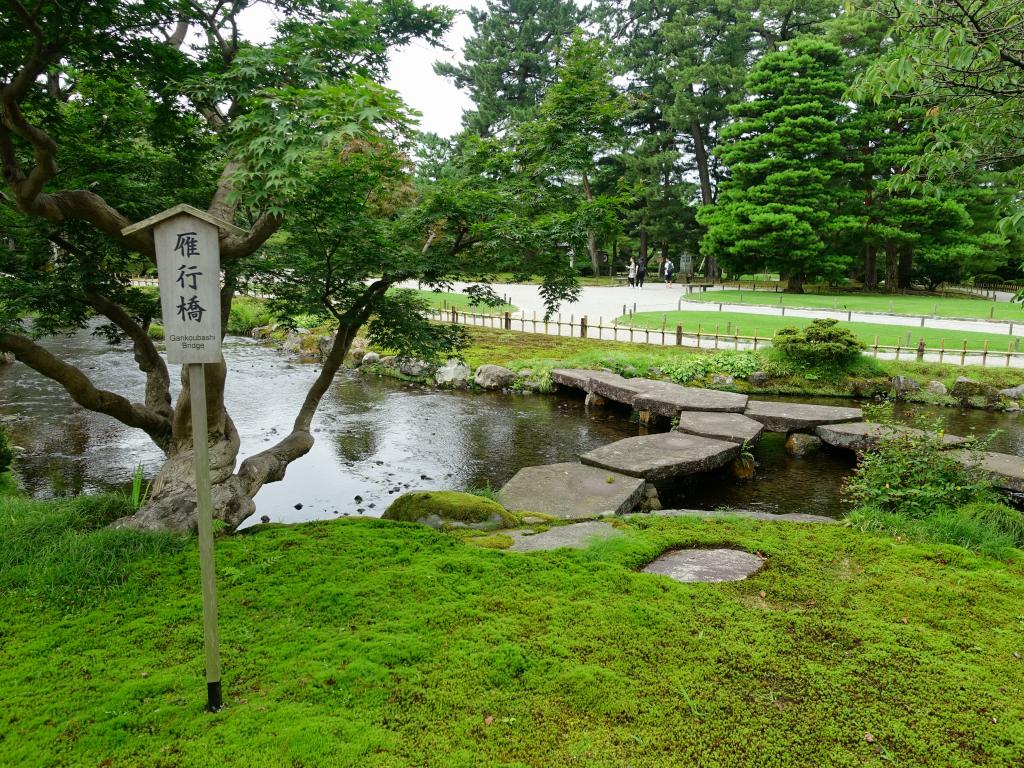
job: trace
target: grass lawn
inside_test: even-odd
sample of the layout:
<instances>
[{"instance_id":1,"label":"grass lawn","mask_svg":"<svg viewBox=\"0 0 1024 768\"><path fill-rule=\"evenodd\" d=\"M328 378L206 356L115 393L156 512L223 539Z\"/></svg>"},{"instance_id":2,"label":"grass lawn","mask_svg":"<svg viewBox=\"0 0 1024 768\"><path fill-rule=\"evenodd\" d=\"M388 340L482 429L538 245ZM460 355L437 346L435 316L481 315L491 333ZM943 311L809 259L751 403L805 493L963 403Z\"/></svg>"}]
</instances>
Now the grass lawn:
<instances>
[{"instance_id":1,"label":"grass lawn","mask_svg":"<svg viewBox=\"0 0 1024 768\"><path fill-rule=\"evenodd\" d=\"M711 311L705 312L638 312L631 318L635 327L661 328L663 318L667 318L666 327L673 333L677 324L682 324L685 332L694 333L700 323L703 333L714 334L717 327L722 335L736 333L750 336L771 337L780 329L786 327L804 327L813 321L809 318L773 316ZM911 347L915 347L922 337L929 349L938 349L943 340L947 349L960 349L965 339L970 350L981 350L987 340L991 351L1006 351L1009 343L1024 334L1024 324L1015 329L1014 337L996 334L851 322L841 322L842 326L851 330L866 344L872 345L877 335L879 344L896 346L898 342L906 349L909 334ZM618 318L619 324L628 324L630 320L628 316Z\"/></svg>"},{"instance_id":2,"label":"grass lawn","mask_svg":"<svg viewBox=\"0 0 1024 768\"><path fill-rule=\"evenodd\" d=\"M56 503L1 499L3 533L0 539L0 689L4 690L0 764L15 766L327 766L392 767L729 766L1019 766L1024 760L1024 563L979 557L953 546L908 544L838 526L654 518L623 525L628 537L584 550L524 555L477 548L416 524L350 520L266 528L217 541L226 710L205 714L197 553L194 540L94 528L115 512L98 500ZM767 555L767 568L744 582L686 586L636 571L660 552L680 547L724 545Z\"/></svg>"},{"instance_id":3,"label":"grass lawn","mask_svg":"<svg viewBox=\"0 0 1024 768\"><path fill-rule=\"evenodd\" d=\"M445 306L449 308L456 307L461 311L474 311L495 312L516 311L517 307L511 304L504 304L497 307L481 307L471 304L472 299L467 294L452 292L437 292L429 290L417 290L416 293L433 307L440 308ZM500 288L495 291L501 296Z\"/></svg>"},{"instance_id":4,"label":"grass lawn","mask_svg":"<svg viewBox=\"0 0 1024 768\"><path fill-rule=\"evenodd\" d=\"M780 298L784 306L817 309L833 309L858 311L889 312L891 304L893 313L899 314L932 316L933 312L939 317L989 319L990 312L994 312L994 319L1024 322L1024 303L995 302L978 298L905 295L888 295L851 293L829 294L792 294L745 290L726 290L691 294L691 300L712 303L741 303L755 305L779 306Z\"/></svg>"}]
</instances>

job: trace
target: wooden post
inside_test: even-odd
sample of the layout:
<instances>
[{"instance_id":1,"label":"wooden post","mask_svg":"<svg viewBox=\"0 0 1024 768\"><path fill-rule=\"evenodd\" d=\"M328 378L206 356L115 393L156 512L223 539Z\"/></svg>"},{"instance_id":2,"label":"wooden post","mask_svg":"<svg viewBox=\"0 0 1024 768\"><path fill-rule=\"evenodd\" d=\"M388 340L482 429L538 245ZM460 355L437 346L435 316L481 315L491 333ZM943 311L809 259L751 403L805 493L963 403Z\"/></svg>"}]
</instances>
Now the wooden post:
<instances>
[{"instance_id":1,"label":"wooden post","mask_svg":"<svg viewBox=\"0 0 1024 768\"><path fill-rule=\"evenodd\" d=\"M205 371L203 364L188 364L189 377L197 502L198 531L203 611L204 649L209 711L216 711L222 707L221 673L219 646L215 566L213 544L211 485L210 481L208 447L208 434Z\"/></svg>"},{"instance_id":2,"label":"wooden post","mask_svg":"<svg viewBox=\"0 0 1024 768\"><path fill-rule=\"evenodd\" d=\"M679 324L676 327L676 346L682 346L683 325Z\"/></svg>"},{"instance_id":3,"label":"wooden post","mask_svg":"<svg viewBox=\"0 0 1024 768\"><path fill-rule=\"evenodd\" d=\"M511 330L512 326L511 319L511 313L507 311L504 313L505 325L505 330Z\"/></svg>"},{"instance_id":4,"label":"wooden post","mask_svg":"<svg viewBox=\"0 0 1024 768\"><path fill-rule=\"evenodd\" d=\"M581 316L580 325L580 337L585 339L587 336L587 319L585 315Z\"/></svg>"},{"instance_id":5,"label":"wooden post","mask_svg":"<svg viewBox=\"0 0 1024 768\"><path fill-rule=\"evenodd\" d=\"M967 351L967 347L968 341L964 338L961 352L960 365L962 368L965 364L965 360Z\"/></svg>"},{"instance_id":6,"label":"wooden post","mask_svg":"<svg viewBox=\"0 0 1024 768\"><path fill-rule=\"evenodd\" d=\"M985 367L987 362L987 357L989 353L989 343L986 339L983 344L982 359L982 366Z\"/></svg>"},{"instance_id":7,"label":"wooden post","mask_svg":"<svg viewBox=\"0 0 1024 768\"><path fill-rule=\"evenodd\" d=\"M919 362L923 362L925 353L925 342L923 338L921 338L918 343L916 353L916 360Z\"/></svg>"},{"instance_id":8,"label":"wooden post","mask_svg":"<svg viewBox=\"0 0 1024 768\"><path fill-rule=\"evenodd\" d=\"M874 356L877 360L878 356L879 337L876 334L874 341Z\"/></svg>"},{"instance_id":9,"label":"wooden post","mask_svg":"<svg viewBox=\"0 0 1024 768\"><path fill-rule=\"evenodd\" d=\"M939 362L941 363L944 361L945 343L944 337L940 341L940 353Z\"/></svg>"}]
</instances>

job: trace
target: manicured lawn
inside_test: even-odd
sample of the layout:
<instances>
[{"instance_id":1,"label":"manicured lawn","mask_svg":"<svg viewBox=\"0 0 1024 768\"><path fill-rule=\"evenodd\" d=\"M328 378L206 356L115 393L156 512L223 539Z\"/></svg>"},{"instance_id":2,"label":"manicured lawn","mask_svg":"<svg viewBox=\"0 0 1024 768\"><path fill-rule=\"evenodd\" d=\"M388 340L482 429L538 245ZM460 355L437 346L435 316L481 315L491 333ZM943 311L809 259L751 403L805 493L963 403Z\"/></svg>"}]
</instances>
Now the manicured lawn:
<instances>
[{"instance_id":1,"label":"manicured lawn","mask_svg":"<svg viewBox=\"0 0 1024 768\"><path fill-rule=\"evenodd\" d=\"M717 328L719 334L771 337L782 327L804 327L812 322L810 318L790 317L723 312L648 312L635 314L632 319L634 326L660 329L664 317L668 331L674 332L676 325L681 323L686 333L696 333L699 324L703 333L714 334ZM924 339L927 347L938 349L944 341L946 349L960 349L965 339L968 343L968 349L981 350L987 340L991 351L1006 351L1008 343L1024 334L1024 322L1019 328L1015 327L1015 336L937 329L851 322L841 322L842 326L850 329L866 344L874 344L876 335L880 345L915 347L920 339ZM619 324L627 324L631 321L626 316L618 318Z\"/></svg>"},{"instance_id":2,"label":"manicured lawn","mask_svg":"<svg viewBox=\"0 0 1024 768\"><path fill-rule=\"evenodd\" d=\"M891 312L900 314L932 316L933 312L938 316L983 319L989 319L991 311L995 319L1019 321L1024 322L1024 304L1019 303L1001 302L965 297L955 297L845 293L831 295L827 294L790 294L767 291L752 291L748 289L695 293L689 296L690 300L714 303L737 303L779 306L781 301L783 306L805 308L881 312Z\"/></svg>"},{"instance_id":3,"label":"manicured lawn","mask_svg":"<svg viewBox=\"0 0 1024 768\"><path fill-rule=\"evenodd\" d=\"M415 292L433 307L440 308L445 307L449 308L456 307L461 311L472 311L495 312L515 311L517 309L514 305L506 304L496 307L480 307L471 304L471 299L467 294L452 292L438 292L427 290L420 290ZM499 287L495 290L499 296L503 295Z\"/></svg>"},{"instance_id":4,"label":"manicured lawn","mask_svg":"<svg viewBox=\"0 0 1024 768\"><path fill-rule=\"evenodd\" d=\"M908 544L839 527L733 521L646 519L625 526L627 539L576 551L524 555L480 549L418 525L352 519L264 529L217 540L226 710L206 715L196 543L137 533L81 530L100 521L14 500L4 509L0 567L0 690L4 690L0 764L15 766L343 766L376 767L747 766L1019 766L1024 758L1024 617L1024 565L978 557L952 546ZM660 552L679 547L726 545L767 555L767 568L744 582L686 586L636 571Z\"/></svg>"}]
</instances>

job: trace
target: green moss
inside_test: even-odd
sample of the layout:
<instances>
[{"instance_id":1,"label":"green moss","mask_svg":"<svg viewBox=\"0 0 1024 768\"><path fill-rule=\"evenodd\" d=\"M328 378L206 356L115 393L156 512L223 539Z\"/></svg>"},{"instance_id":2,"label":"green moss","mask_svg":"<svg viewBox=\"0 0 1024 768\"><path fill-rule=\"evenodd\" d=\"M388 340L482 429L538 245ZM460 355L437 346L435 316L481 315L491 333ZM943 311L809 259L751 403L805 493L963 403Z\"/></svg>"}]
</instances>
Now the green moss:
<instances>
[{"instance_id":1,"label":"green moss","mask_svg":"<svg viewBox=\"0 0 1024 768\"><path fill-rule=\"evenodd\" d=\"M450 491L418 491L404 494L396 499L382 515L382 519L410 522L415 522L435 514L443 520L471 524L486 523L496 516L506 525L515 525L515 518L497 502L475 494Z\"/></svg>"},{"instance_id":2,"label":"green moss","mask_svg":"<svg viewBox=\"0 0 1024 768\"><path fill-rule=\"evenodd\" d=\"M361 519L278 526L217 540L217 562L225 711L205 713L198 558L193 540L159 551L152 535L134 534L137 549L113 549L106 530L75 533L96 543L66 552L85 574L93 551L120 552L118 578L99 591L89 582L52 590L46 580L0 588L0 689L5 693L0 765L269 768L279 766L570 768L702 766L706 768L900 765L926 768L1017 767L1024 752L1022 625L1024 563L979 557L953 546L903 543L839 526L650 517L625 523L625 536L597 547L526 555L480 549L428 528ZM666 549L723 545L765 554L768 566L748 580L720 584L679 584L635 570ZM69 530L37 531L38 552ZM0 502L0 541L9 537L11 512Z\"/></svg>"},{"instance_id":3,"label":"green moss","mask_svg":"<svg viewBox=\"0 0 1024 768\"><path fill-rule=\"evenodd\" d=\"M450 533L458 539L467 544L487 549L496 549L501 550L509 548L513 542L512 537L507 534L486 532L472 529L454 529Z\"/></svg>"}]
</instances>

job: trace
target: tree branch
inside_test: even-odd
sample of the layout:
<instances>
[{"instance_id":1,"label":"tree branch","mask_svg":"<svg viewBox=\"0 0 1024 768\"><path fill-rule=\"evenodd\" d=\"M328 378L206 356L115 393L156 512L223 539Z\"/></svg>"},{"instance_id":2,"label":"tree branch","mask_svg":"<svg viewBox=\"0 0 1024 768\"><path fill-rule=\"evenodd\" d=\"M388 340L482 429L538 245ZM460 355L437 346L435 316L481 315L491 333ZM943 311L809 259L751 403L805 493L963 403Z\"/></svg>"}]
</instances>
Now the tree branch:
<instances>
[{"instance_id":1,"label":"tree branch","mask_svg":"<svg viewBox=\"0 0 1024 768\"><path fill-rule=\"evenodd\" d=\"M141 429L147 433L162 450L168 450L171 438L171 423L169 419L140 404L132 403L127 399L115 393L97 388L88 377L75 367L62 361L27 337L16 334L0 332L0 351L10 352L20 361L39 373L59 383L76 403L89 410L111 416L127 426Z\"/></svg>"}]
</instances>

